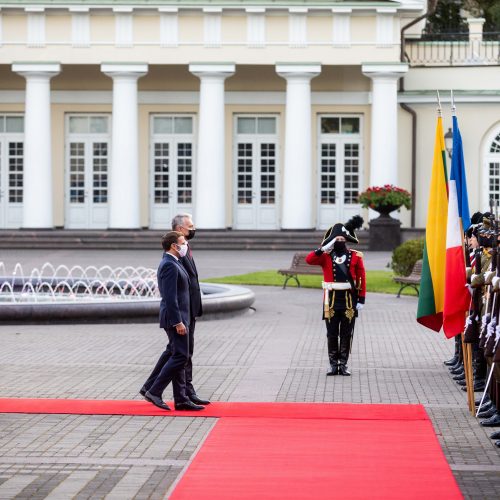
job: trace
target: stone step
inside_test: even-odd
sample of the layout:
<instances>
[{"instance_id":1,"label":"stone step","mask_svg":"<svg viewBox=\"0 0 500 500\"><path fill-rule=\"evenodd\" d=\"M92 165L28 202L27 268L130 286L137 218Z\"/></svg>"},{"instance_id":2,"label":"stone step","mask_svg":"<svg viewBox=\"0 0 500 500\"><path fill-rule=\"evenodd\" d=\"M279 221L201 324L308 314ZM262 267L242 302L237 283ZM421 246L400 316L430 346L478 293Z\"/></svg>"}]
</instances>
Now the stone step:
<instances>
[{"instance_id":1,"label":"stone step","mask_svg":"<svg viewBox=\"0 0 500 500\"><path fill-rule=\"evenodd\" d=\"M77 249L81 248L92 249L133 249L156 250L160 249L160 242L163 231L149 230L115 230L91 231L61 230L0 230L0 249ZM306 250L315 248L320 244L325 231L272 231L198 230L193 245L198 250L265 250L269 249L278 250ZM368 247L368 231L359 231L358 237L361 243L354 248L365 251Z\"/></svg>"}]
</instances>

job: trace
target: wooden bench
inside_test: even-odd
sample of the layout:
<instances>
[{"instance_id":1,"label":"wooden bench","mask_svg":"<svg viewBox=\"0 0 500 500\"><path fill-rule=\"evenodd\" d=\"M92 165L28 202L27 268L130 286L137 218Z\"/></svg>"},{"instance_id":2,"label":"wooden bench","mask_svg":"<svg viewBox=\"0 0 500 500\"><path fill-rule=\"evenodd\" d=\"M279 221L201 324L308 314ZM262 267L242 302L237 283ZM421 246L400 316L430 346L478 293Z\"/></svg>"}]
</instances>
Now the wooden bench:
<instances>
[{"instance_id":1,"label":"wooden bench","mask_svg":"<svg viewBox=\"0 0 500 500\"><path fill-rule=\"evenodd\" d=\"M422 260L418 260L415 264L410 275L405 277L393 277L393 280L397 283L401 285L396 298L399 298L402 291L407 287L412 287L417 293L417 297L419 294L419 287L421 279L422 267Z\"/></svg>"},{"instance_id":2,"label":"wooden bench","mask_svg":"<svg viewBox=\"0 0 500 500\"><path fill-rule=\"evenodd\" d=\"M305 259L309 252L296 252L292 258L292 262L290 268L286 269L282 269L278 270L278 273L284 275L285 279L283 289L285 289L288 281L293 278L296 282L299 288L301 286L298 277L299 274L314 275L323 275L322 267L318 266L310 265L306 263Z\"/></svg>"}]
</instances>

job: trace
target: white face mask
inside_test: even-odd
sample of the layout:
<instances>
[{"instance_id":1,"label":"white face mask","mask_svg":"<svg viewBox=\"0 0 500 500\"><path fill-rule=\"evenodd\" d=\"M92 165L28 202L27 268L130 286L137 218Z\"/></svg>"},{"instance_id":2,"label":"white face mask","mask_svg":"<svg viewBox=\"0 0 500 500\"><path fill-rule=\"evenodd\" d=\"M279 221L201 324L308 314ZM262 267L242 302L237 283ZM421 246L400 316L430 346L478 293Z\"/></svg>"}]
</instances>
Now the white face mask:
<instances>
[{"instance_id":1,"label":"white face mask","mask_svg":"<svg viewBox=\"0 0 500 500\"><path fill-rule=\"evenodd\" d=\"M185 256L187 253L188 247L187 243L185 243L181 245L178 245L178 251L181 258Z\"/></svg>"}]
</instances>

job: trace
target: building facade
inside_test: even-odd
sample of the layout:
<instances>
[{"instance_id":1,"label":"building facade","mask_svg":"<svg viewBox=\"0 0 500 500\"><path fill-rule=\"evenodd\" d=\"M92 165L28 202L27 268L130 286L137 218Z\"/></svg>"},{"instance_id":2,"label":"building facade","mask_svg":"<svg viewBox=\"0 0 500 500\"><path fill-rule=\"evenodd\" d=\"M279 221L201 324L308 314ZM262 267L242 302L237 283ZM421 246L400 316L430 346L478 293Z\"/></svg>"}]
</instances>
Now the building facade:
<instances>
[{"instance_id":1,"label":"building facade","mask_svg":"<svg viewBox=\"0 0 500 500\"><path fill-rule=\"evenodd\" d=\"M335 2L326 0L273 2L264 0L249 2L212 1L28 1L0 1L0 228L137 229L166 229L172 216L180 211L193 213L198 227L268 230L324 228L362 212L356 197L368 186L392 183L415 193L414 211L401 213L402 225L424 227L433 147L435 119L435 89L454 89L463 134L471 205L479 208L500 191L500 70L495 60L484 63L481 52L469 54L466 64L438 64L432 59L420 61L416 45L425 20L405 30L407 57L401 62L401 28L425 13L424 0ZM416 115L416 142L412 142L412 115L399 104L412 108ZM445 126L451 125L451 117L445 113Z\"/></svg>"}]
</instances>

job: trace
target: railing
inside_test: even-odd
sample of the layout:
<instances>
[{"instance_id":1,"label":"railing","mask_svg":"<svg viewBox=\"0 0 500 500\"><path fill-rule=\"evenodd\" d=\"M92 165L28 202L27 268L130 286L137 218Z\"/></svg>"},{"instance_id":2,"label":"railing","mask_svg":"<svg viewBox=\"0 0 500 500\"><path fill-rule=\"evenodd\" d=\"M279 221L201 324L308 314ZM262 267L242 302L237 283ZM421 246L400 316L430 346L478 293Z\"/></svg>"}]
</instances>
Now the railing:
<instances>
[{"instance_id":1,"label":"railing","mask_svg":"<svg viewBox=\"0 0 500 500\"><path fill-rule=\"evenodd\" d=\"M500 32L484 33L469 39L468 33L455 33L426 35L420 39L405 39L404 44L404 52L406 60L412 67L425 66L437 67L442 66L473 66L500 65Z\"/></svg>"}]
</instances>

